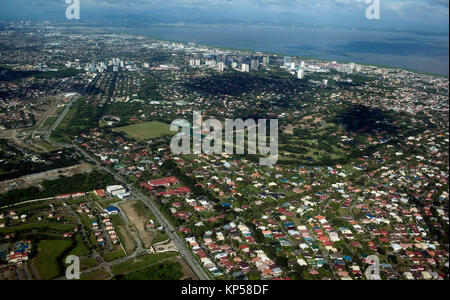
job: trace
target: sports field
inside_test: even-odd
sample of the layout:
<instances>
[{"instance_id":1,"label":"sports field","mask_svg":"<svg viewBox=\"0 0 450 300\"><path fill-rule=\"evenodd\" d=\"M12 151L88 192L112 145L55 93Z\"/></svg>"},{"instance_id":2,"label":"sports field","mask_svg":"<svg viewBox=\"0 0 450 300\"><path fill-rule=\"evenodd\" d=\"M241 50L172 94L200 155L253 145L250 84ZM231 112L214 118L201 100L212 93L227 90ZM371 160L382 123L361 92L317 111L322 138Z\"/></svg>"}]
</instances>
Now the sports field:
<instances>
[{"instance_id":1,"label":"sports field","mask_svg":"<svg viewBox=\"0 0 450 300\"><path fill-rule=\"evenodd\" d=\"M61 271L58 260L61 254L66 250L71 247L73 241L67 240L41 240L38 245L38 255L35 260L34 264L40 275L43 280L48 280L59 276Z\"/></svg>"},{"instance_id":2,"label":"sports field","mask_svg":"<svg viewBox=\"0 0 450 300\"><path fill-rule=\"evenodd\" d=\"M170 127L168 124L156 121L146 122L131 125L123 127L119 127L112 130L118 132L123 132L134 138L139 140L143 140L155 138L165 135L170 134Z\"/></svg>"}]
</instances>

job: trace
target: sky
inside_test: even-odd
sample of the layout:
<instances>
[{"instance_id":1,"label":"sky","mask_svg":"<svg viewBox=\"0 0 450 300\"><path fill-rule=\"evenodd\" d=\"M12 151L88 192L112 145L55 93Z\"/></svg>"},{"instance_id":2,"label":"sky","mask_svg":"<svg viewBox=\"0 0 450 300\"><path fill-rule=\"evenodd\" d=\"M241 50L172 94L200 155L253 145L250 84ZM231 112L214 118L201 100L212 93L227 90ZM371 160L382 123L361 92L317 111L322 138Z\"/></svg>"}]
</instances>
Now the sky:
<instances>
[{"instance_id":1,"label":"sky","mask_svg":"<svg viewBox=\"0 0 450 300\"><path fill-rule=\"evenodd\" d=\"M368 20L365 16L366 9L370 4L365 3L376 0L80 0L81 12L81 18L79 22L105 24L127 25L169 23L190 23L225 24L229 23L252 24L264 24L290 26L321 26L366 29L417 31L433 33L448 33L449 19L449 0L380 0L380 20ZM65 20L66 0L0 0L0 20L24 19L39 20Z\"/></svg>"}]
</instances>

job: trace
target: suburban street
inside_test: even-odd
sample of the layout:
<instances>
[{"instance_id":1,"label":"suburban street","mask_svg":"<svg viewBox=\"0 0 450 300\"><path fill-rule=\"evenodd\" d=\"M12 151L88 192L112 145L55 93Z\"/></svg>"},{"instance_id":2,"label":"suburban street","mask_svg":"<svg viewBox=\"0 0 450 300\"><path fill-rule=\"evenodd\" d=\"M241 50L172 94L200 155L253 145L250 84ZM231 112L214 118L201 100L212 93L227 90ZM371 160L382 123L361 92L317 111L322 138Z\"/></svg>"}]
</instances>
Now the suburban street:
<instances>
[{"instance_id":1,"label":"suburban street","mask_svg":"<svg viewBox=\"0 0 450 300\"><path fill-rule=\"evenodd\" d=\"M186 246L183 240L176 232L172 225L170 224L159 210L154 202L148 197L130 185L120 176L116 174L107 168L101 165L101 163L91 156L77 145L73 144L71 147L79 151L85 158L93 163L100 169L112 175L115 179L117 181L121 183L132 192L133 196L134 195L148 207L159 223L163 226L167 233L174 242L177 248L183 257L201 281L202 280L210 280L209 276L198 262L193 256L189 249Z\"/></svg>"}]
</instances>

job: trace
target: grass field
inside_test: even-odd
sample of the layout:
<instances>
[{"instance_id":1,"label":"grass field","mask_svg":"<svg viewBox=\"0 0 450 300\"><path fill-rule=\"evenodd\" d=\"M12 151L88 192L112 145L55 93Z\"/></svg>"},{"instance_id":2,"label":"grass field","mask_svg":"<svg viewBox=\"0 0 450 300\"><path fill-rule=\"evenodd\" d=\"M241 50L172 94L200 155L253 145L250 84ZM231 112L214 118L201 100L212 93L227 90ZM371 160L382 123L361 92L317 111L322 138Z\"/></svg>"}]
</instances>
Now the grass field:
<instances>
[{"instance_id":1,"label":"grass field","mask_svg":"<svg viewBox=\"0 0 450 300\"><path fill-rule=\"evenodd\" d=\"M177 257L180 254L176 253L164 253L160 254L150 254L137 257L136 259L125 262L118 265L114 265L111 269L114 275L121 274L131 272L145 267L151 265L164 261L168 259Z\"/></svg>"},{"instance_id":2,"label":"grass field","mask_svg":"<svg viewBox=\"0 0 450 300\"><path fill-rule=\"evenodd\" d=\"M154 121L152 122L148 122L140 123L123 127L114 128L113 131L125 133L134 138L139 140L143 140L155 138L165 135L171 134L169 125L161 122Z\"/></svg>"},{"instance_id":3,"label":"grass field","mask_svg":"<svg viewBox=\"0 0 450 300\"><path fill-rule=\"evenodd\" d=\"M152 241L152 245L156 244L157 243L163 242L169 239L169 235L166 233L162 231L157 231L155 236Z\"/></svg>"},{"instance_id":4,"label":"grass field","mask_svg":"<svg viewBox=\"0 0 450 300\"><path fill-rule=\"evenodd\" d=\"M125 255L124 251L121 249L119 249L112 252L109 252L102 255L103 259L108 262L124 257Z\"/></svg>"},{"instance_id":5,"label":"grass field","mask_svg":"<svg viewBox=\"0 0 450 300\"><path fill-rule=\"evenodd\" d=\"M81 270L83 270L87 269L92 268L98 265L98 264L95 259L91 258L86 258L81 260L80 265Z\"/></svg>"},{"instance_id":6,"label":"grass field","mask_svg":"<svg viewBox=\"0 0 450 300\"><path fill-rule=\"evenodd\" d=\"M60 266L57 259L61 256L64 251L71 247L73 241L69 240L41 240L38 245L38 254L34 262L34 264L42 279L47 280L60 276Z\"/></svg>"},{"instance_id":7,"label":"grass field","mask_svg":"<svg viewBox=\"0 0 450 300\"><path fill-rule=\"evenodd\" d=\"M37 148L38 147L39 147L43 149L45 151L51 151L59 149L58 147L52 145L46 141L40 141L37 143L33 145Z\"/></svg>"},{"instance_id":8,"label":"grass field","mask_svg":"<svg viewBox=\"0 0 450 300\"><path fill-rule=\"evenodd\" d=\"M101 271L98 271L84 275L82 275L80 279L83 280L103 280L111 278L107 271L103 270L99 270Z\"/></svg>"},{"instance_id":9,"label":"grass field","mask_svg":"<svg viewBox=\"0 0 450 300\"><path fill-rule=\"evenodd\" d=\"M87 256L89 253L89 251L83 243L81 234L77 233L75 237L76 245L71 251L69 254L70 255L75 255L80 257Z\"/></svg>"},{"instance_id":10,"label":"grass field","mask_svg":"<svg viewBox=\"0 0 450 300\"><path fill-rule=\"evenodd\" d=\"M133 203L133 207L134 211L139 215L137 216L143 217L147 219L154 219L153 215L151 213L147 207L141 202L137 202L137 201Z\"/></svg>"},{"instance_id":11,"label":"grass field","mask_svg":"<svg viewBox=\"0 0 450 300\"><path fill-rule=\"evenodd\" d=\"M121 200L117 198L112 198L114 199L99 200L95 201L102 207L105 208L111 206L112 204L117 202Z\"/></svg>"},{"instance_id":12,"label":"grass field","mask_svg":"<svg viewBox=\"0 0 450 300\"><path fill-rule=\"evenodd\" d=\"M43 129L44 128L48 128L51 127L51 126L55 121L57 118L58 117L50 116L46 118L42 124Z\"/></svg>"},{"instance_id":13,"label":"grass field","mask_svg":"<svg viewBox=\"0 0 450 300\"><path fill-rule=\"evenodd\" d=\"M164 262L159 264L151 266L142 270L137 271L121 276L116 277L117 279L126 280L179 280L183 276L181 263L176 262Z\"/></svg>"},{"instance_id":14,"label":"grass field","mask_svg":"<svg viewBox=\"0 0 450 300\"><path fill-rule=\"evenodd\" d=\"M54 231L61 232L65 232L70 231L74 229L74 226L72 225L53 223L36 223L32 224L28 224L20 225L12 227L4 228L0 229L0 233L2 234L6 234L14 232L23 231L29 231L33 230L47 232Z\"/></svg>"},{"instance_id":15,"label":"grass field","mask_svg":"<svg viewBox=\"0 0 450 300\"><path fill-rule=\"evenodd\" d=\"M120 215L113 215L112 217L111 215L111 220L115 228L121 242L124 247L127 254L128 255L132 253L136 247L136 243L135 241L128 231L125 224Z\"/></svg>"}]
</instances>

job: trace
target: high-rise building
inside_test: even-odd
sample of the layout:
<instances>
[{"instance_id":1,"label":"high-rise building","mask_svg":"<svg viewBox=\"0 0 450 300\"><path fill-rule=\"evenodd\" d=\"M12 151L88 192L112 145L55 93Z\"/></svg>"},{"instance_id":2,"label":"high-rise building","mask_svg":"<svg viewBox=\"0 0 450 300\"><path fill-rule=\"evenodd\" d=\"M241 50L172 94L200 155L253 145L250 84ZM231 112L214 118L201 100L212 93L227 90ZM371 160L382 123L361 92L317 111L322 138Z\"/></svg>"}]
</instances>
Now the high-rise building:
<instances>
[{"instance_id":1,"label":"high-rise building","mask_svg":"<svg viewBox=\"0 0 450 300\"><path fill-rule=\"evenodd\" d=\"M212 67L216 66L216 60L212 59L210 60L206 60L205 63L206 65Z\"/></svg>"},{"instance_id":2,"label":"high-rise building","mask_svg":"<svg viewBox=\"0 0 450 300\"><path fill-rule=\"evenodd\" d=\"M251 61L251 70L253 71L257 71L259 68L259 60L255 59Z\"/></svg>"},{"instance_id":3,"label":"high-rise building","mask_svg":"<svg viewBox=\"0 0 450 300\"><path fill-rule=\"evenodd\" d=\"M287 57L284 57L284 65L285 67L289 67L291 62L291 58L289 56L285 56Z\"/></svg>"},{"instance_id":4,"label":"high-rise building","mask_svg":"<svg viewBox=\"0 0 450 300\"><path fill-rule=\"evenodd\" d=\"M265 56L263 59L263 64L264 68L268 69L270 64L270 58L269 56Z\"/></svg>"},{"instance_id":5,"label":"high-rise building","mask_svg":"<svg viewBox=\"0 0 450 300\"><path fill-rule=\"evenodd\" d=\"M250 66L247 64L242 64L242 70L241 68L242 72L249 72L250 70Z\"/></svg>"},{"instance_id":6,"label":"high-rise building","mask_svg":"<svg viewBox=\"0 0 450 300\"><path fill-rule=\"evenodd\" d=\"M218 65L218 70L221 72L223 72L225 67L225 64L223 62L219 62Z\"/></svg>"},{"instance_id":7,"label":"high-rise building","mask_svg":"<svg viewBox=\"0 0 450 300\"><path fill-rule=\"evenodd\" d=\"M300 79L304 79L304 70L300 69L297 73L297 78Z\"/></svg>"},{"instance_id":8,"label":"high-rise building","mask_svg":"<svg viewBox=\"0 0 450 300\"><path fill-rule=\"evenodd\" d=\"M348 65L349 69L349 73L352 74L355 68L355 63L351 62L353 63L351 63Z\"/></svg>"}]
</instances>

